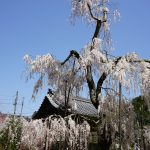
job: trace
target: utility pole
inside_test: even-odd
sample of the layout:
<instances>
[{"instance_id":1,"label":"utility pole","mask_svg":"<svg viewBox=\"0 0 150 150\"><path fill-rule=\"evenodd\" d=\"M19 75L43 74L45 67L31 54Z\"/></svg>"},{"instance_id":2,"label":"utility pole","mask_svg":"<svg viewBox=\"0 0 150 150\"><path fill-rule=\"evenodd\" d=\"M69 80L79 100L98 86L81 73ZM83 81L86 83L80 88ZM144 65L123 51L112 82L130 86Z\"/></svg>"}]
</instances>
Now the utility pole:
<instances>
[{"instance_id":1,"label":"utility pole","mask_svg":"<svg viewBox=\"0 0 150 150\"><path fill-rule=\"evenodd\" d=\"M13 106L14 104L14 117L16 113L16 108L18 100L18 91L16 92L16 96Z\"/></svg>"},{"instance_id":2,"label":"utility pole","mask_svg":"<svg viewBox=\"0 0 150 150\"><path fill-rule=\"evenodd\" d=\"M21 111L20 116L22 116L22 114L24 103L24 96L22 102L21 107Z\"/></svg>"},{"instance_id":3,"label":"utility pole","mask_svg":"<svg viewBox=\"0 0 150 150\"><path fill-rule=\"evenodd\" d=\"M120 82L119 83L119 125L118 129L119 133L119 150L121 150L122 137L121 136L121 107L122 93L122 86Z\"/></svg>"}]
</instances>

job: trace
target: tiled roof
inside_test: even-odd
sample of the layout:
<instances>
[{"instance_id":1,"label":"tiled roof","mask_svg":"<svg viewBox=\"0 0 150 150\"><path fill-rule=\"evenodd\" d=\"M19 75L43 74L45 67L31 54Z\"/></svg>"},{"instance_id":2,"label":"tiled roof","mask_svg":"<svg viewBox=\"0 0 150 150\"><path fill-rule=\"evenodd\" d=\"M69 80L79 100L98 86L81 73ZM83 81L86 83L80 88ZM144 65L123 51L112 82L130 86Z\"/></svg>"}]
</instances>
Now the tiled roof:
<instances>
[{"instance_id":1,"label":"tiled roof","mask_svg":"<svg viewBox=\"0 0 150 150\"><path fill-rule=\"evenodd\" d=\"M84 115L97 117L98 116L98 112L97 110L90 101L90 100L84 98L78 97L72 97L71 100L71 104L70 104L72 112L77 114L81 114ZM47 97L52 105L56 108L58 108L59 105L60 108L64 106L64 105L63 101L55 100L57 99L50 97L48 94Z\"/></svg>"},{"instance_id":2,"label":"tiled roof","mask_svg":"<svg viewBox=\"0 0 150 150\"><path fill-rule=\"evenodd\" d=\"M78 98L80 97L75 97L73 100L75 108L74 112L79 114L91 116L98 116L98 111L97 110L93 105L88 99Z\"/></svg>"}]
</instances>

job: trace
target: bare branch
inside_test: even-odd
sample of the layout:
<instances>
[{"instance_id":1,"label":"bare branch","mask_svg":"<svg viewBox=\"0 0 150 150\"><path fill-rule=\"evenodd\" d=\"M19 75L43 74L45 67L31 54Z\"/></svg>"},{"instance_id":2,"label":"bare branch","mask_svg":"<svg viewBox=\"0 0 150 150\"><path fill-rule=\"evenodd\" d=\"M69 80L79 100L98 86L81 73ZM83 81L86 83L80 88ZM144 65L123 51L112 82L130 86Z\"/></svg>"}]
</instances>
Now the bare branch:
<instances>
[{"instance_id":1,"label":"bare branch","mask_svg":"<svg viewBox=\"0 0 150 150\"><path fill-rule=\"evenodd\" d=\"M103 83L105 80L107 76L108 75L104 72L99 79L97 84L96 95L96 99L98 99L98 96L101 92L101 90Z\"/></svg>"},{"instance_id":2,"label":"bare branch","mask_svg":"<svg viewBox=\"0 0 150 150\"><path fill-rule=\"evenodd\" d=\"M90 5L87 3L88 8L91 16L94 20L98 21L99 19L94 16L91 9Z\"/></svg>"},{"instance_id":3,"label":"bare branch","mask_svg":"<svg viewBox=\"0 0 150 150\"><path fill-rule=\"evenodd\" d=\"M97 22L94 34L92 39L97 38L99 34L102 22L101 20L97 20Z\"/></svg>"},{"instance_id":4,"label":"bare branch","mask_svg":"<svg viewBox=\"0 0 150 150\"><path fill-rule=\"evenodd\" d=\"M80 57L79 53L75 50L71 50L69 55L65 60L65 61L60 64L63 65L71 58L69 57L72 57L73 56L77 58L78 60Z\"/></svg>"},{"instance_id":5,"label":"bare branch","mask_svg":"<svg viewBox=\"0 0 150 150\"><path fill-rule=\"evenodd\" d=\"M96 89L92 74L92 67L93 66L89 65L87 67L87 76L86 76L89 89L90 97L91 101L95 107L97 109L98 109L99 103L98 99L98 95L101 91L101 89L100 88ZM97 22L94 34L92 38L92 41L95 37L96 39L99 35L99 34L101 27L102 23L106 21L102 21L102 20L95 17L92 12L91 8L89 4L87 4L90 14L93 19L97 21ZM99 87L102 86L103 82L105 79L104 80L104 75L101 76L103 77L98 80L101 80L99 84L101 85L97 87ZM92 47L93 47L91 44L91 49L92 51Z\"/></svg>"},{"instance_id":6,"label":"bare branch","mask_svg":"<svg viewBox=\"0 0 150 150\"><path fill-rule=\"evenodd\" d=\"M91 8L89 4L87 4L90 14L93 19L97 21L97 22L94 34L92 38L93 39L97 37L98 37L100 30L102 22L102 20L95 17L92 12Z\"/></svg>"},{"instance_id":7,"label":"bare branch","mask_svg":"<svg viewBox=\"0 0 150 150\"><path fill-rule=\"evenodd\" d=\"M145 62L150 63L150 60L144 59L140 60L131 60L128 62L136 62L134 63L138 62L137 63Z\"/></svg>"},{"instance_id":8,"label":"bare branch","mask_svg":"<svg viewBox=\"0 0 150 150\"><path fill-rule=\"evenodd\" d=\"M132 63L139 63L143 62L150 63L150 60L146 59L143 59L139 60L141 59L137 60L131 60L133 59L128 60L126 59L127 62ZM117 65L117 64L121 59L122 57L121 56L117 58L114 60L115 65ZM150 69L149 67L146 68ZM114 69L114 68L113 67L113 69Z\"/></svg>"},{"instance_id":9,"label":"bare branch","mask_svg":"<svg viewBox=\"0 0 150 150\"><path fill-rule=\"evenodd\" d=\"M148 63L150 63L150 60L144 59L142 60Z\"/></svg>"},{"instance_id":10,"label":"bare branch","mask_svg":"<svg viewBox=\"0 0 150 150\"><path fill-rule=\"evenodd\" d=\"M96 100L96 90L95 85L92 74L92 69L91 65L88 65L87 68L87 73L86 77L89 89L90 98L92 103L96 109L98 109L99 101Z\"/></svg>"}]
</instances>

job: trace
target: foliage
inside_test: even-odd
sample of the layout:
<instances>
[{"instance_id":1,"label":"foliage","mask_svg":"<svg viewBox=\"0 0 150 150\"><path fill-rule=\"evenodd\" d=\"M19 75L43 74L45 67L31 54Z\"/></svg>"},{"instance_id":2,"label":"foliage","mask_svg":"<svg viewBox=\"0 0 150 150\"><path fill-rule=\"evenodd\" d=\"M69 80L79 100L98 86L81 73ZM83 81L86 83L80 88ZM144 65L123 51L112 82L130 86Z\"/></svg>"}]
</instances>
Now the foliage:
<instances>
[{"instance_id":1,"label":"foliage","mask_svg":"<svg viewBox=\"0 0 150 150\"><path fill-rule=\"evenodd\" d=\"M4 128L0 132L0 149L5 150L29 150L54 149L63 150L67 148L71 150L75 150L82 149L87 150L88 148L90 132L91 130L89 125L84 118L80 124L76 123L72 118L72 115L63 118L59 116L53 115L43 120L42 119L36 120L32 120L28 121L23 118L15 119L15 131L13 131L12 118L7 118ZM102 150L106 148L106 143L109 144L107 140L110 140L110 149L116 149L118 145L118 129L117 114L113 114L116 115L110 120L107 116L101 120L103 122L98 123L96 128L99 138L99 143ZM122 132L121 130L122 136L122 148L126 150L131 149L134 145L134 129L132 114L132 112L127 105L124 111L124 115L122 115ZM144 137L147 142L149 141L149 130L145 129Z\"/></svg>"},{"instance_id":2,"label":"foliage","mask_svg":"<svg viewBox=\"0 0 150 150\"><path fill-rule=\"evenodd\" d=\"M132 100L133 107L134 105L134 110L136 114L136 119L137 117L138 122L141 122L141 118L143 122L143 125L150 125L150 112L149 112L147 104L144 98L145 97L140 96L135 98Z\"/></svg>"},{"instance_id":3,"label":"foliage","mask_svg":"<svg viewBox=\"0 0 150 150\"><path fill-rule=\"evenodd\" d=\"M12 117L6 119L5 127L2 130L1 128L0 135L0 143L1 143L0 145L3 149L8 150L15 150L19 149L20 142L21 140L22 124L20 118Z\"/></svg>"},{"instance_id":4,"label":"foliage","mask_svg":"<svg viewBox=\"0 0 150 150\"><path fill-rule=\"evenodd\" d=\"M57 148L62 150L67 148L71 150L77 150L78 148L79 147L86 150L88 145L88 139L90 131L90 127L88 123L85 121L81 124L77 124L72 120L71 116L66 117L65 119L59 116L50 116L44 121L41 119L28 121L23 118L8 118L5 124L5 126L0 132L0 147L4 150L30 150L53 149Z\"/></svg>"},{"instance_id":5,"label":"foliage","mask_svg":"<svg viewBox=\"0 0 150 150\"><path fill-rule=\"evenodd\" d=\"M88 143L87 139L89 135L90 129L89 124L88 126L87 122L83 122L81 125L77 124L72 120L71 116L69 116L64 119L62 117L58 116L50 116L43 122L41 119L37 120L30 121L23 124L23 131L22 135L21 148L25 147L24 146L29 149L34 148L32 149L40 150L44 148L45 149L51 149L55 148L60 145L63 147L74 150L78 147L78 143L82 149L87 149ZM62 149L64 148L59 148Z\"/></svg>"}]
</instances>

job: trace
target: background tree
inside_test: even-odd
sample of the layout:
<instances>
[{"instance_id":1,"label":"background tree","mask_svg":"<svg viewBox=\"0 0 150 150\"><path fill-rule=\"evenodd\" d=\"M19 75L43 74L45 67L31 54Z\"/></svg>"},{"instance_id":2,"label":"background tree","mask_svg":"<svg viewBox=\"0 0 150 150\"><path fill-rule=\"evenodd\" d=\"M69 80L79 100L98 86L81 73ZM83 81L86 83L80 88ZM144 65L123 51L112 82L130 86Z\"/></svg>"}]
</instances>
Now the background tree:
<instances>
[{"instance_id":1,"label":"background tree","mask_svg":"<svg viewBox=\"0 0 150 150\"><path fill-rule=\"evenodd\" d=\"M144 98L144 97L139 96L139 97L134 98L132 101L133 107L134 105L134 110L136 114L136 118L139 123L141 123L141 119L142 120L142 124L145 125L150 125L150 112L149 112L147 104Z\"/></svg>"},{"instance_id":2,"label":"background tree","mask_svg":"<svg viewBox=\"0 0 150 150\"><path fill-rule=\"evenodd\" d=\"M140 143L142 148L143 147L145 149L146 149L146 145L144 133L147 130L143 128L145 127L147 128L149 124L150 126L150 112L149 112L147 104L144 97L140 96L135 98L132 101L133 107L134 105L134 111L136 116L135 119L135 127L138 128L136 129L140 131L140 136L139 136L141 140Z\"/></svg>"}]
</instances>

